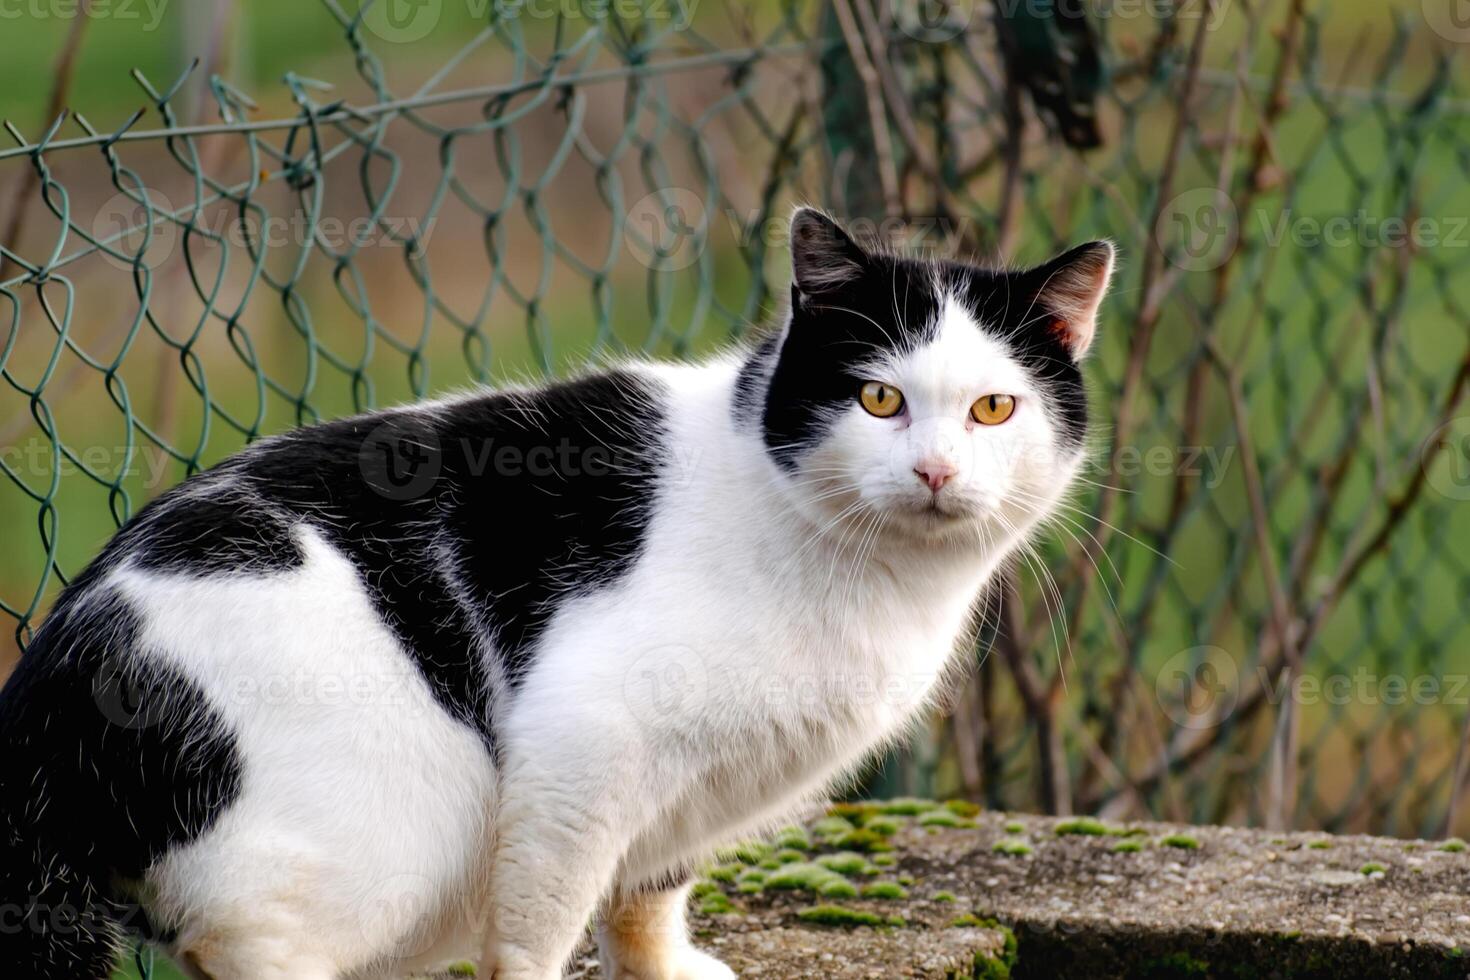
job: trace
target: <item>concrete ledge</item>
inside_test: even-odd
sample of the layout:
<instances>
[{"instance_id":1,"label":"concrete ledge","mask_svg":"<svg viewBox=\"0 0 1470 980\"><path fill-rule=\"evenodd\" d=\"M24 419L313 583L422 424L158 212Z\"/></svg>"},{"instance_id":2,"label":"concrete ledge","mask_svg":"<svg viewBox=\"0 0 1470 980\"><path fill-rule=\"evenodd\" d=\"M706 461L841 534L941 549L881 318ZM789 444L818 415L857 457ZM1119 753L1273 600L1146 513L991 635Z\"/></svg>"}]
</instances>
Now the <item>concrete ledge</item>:
<instances>
[{"instance_id":1,"label":"concrete ledge","mask_svg":"<svg viewBox=\"0 0 1470 980\"><path fill-rule=\"evenodd\" d=\"M1470 978L1470 852L1453 843L1146 824L1112 825L946 809L920 801L836 807L828 816L730 855L698 889L693 918L699 943L728 960L741 976L780 978L1131 977L1363 977Z\"/></svg>"}]
</instances>

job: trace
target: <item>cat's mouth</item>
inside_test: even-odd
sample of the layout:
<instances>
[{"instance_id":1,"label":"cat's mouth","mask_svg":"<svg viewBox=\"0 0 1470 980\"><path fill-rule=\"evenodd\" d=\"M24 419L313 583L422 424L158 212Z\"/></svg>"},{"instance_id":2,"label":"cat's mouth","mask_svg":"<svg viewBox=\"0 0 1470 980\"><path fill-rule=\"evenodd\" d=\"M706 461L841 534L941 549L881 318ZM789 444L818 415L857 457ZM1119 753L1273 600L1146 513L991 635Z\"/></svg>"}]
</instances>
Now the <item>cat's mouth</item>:
<instances>
[{"instance_id":1,"label":"cat's mouth","mask_svg":"<svg viewBox=\"0 0 1470 980\"><path fill-rule=\"evenodd\" d=\"M967 510L948 504L939 495L933 495L917 508L920 515L926 520L933 524L950 524L967 518L970 514Z\"/></svg>"}]
</instances>

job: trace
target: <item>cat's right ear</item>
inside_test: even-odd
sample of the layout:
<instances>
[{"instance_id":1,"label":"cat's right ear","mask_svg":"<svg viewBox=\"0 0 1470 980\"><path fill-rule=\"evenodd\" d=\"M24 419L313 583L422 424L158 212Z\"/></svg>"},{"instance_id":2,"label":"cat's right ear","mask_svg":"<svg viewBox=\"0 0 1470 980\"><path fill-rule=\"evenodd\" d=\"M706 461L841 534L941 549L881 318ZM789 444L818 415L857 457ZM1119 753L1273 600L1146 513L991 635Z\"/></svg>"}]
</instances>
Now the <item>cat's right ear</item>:
<instances>
[{"instance_id":1,"label":"cat's right ear","mask_svg":"<svg viewBox=\"0 0 1470 980\"><path fill-rule=\"evenodd\" d=\"M868 254L832 219L814 208L802 207L795 212L790 222L790 243L793 265L793 283L802 294L815 295L830 292L859 277L867 266Z\"/></svg>"}]
</instances>

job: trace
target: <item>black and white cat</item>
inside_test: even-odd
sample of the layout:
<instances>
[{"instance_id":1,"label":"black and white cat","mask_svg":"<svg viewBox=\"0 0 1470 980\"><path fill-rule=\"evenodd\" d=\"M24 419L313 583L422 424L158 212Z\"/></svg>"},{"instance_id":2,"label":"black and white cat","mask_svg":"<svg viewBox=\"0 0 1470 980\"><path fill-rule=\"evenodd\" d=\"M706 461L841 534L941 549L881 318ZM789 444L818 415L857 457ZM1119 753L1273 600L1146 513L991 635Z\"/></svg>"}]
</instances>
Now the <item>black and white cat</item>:
<instances>
[{"instance_id":1,"label":"black and white cat","mask_svg":"<svg viewBox=\"0 0 1470 980\"><path fill-rule=\"evenodd\" d=\"M1113 247L1092 242L1027 272L873 254L816 211L799 209L791 224L794 281L786 324L754 347L697 364L635 363L546 387L480 393L323 424L262 441L146 506L64 592L0 696L0 977L102 978L129 931L161 943L200 978L290 980L397 976L468 955L499 980L553 980L599 911L605 975L630 980L709 980L733 974L690 943L683 921L688 875L716 848L788 816L919 718L956 655L985 582L1066 493L1083 459L1087 407L1080 368L1113 267Z\"/></svg>"}]
</instances>

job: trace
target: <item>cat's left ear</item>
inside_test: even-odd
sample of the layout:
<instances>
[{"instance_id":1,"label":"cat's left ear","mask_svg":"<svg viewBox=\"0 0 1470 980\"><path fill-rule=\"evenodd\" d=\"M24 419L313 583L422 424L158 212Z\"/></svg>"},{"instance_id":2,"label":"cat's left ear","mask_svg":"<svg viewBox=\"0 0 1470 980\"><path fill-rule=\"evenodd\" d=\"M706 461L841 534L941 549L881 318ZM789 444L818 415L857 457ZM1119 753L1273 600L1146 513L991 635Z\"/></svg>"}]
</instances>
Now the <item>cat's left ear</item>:
<instances>
[{"instance_id":1,"label":"cat's left ear","mask_svg":"<svg viewBox=\"0 0 1470 980\"><path fill-rule=\"evenodd\" d=\"M1110 241L1100 240L1081 245L1024 274L1036 303L1053 315L1043 325L1057 334L1076 360L1081 360L1091 346L1095 335L1097 314L1108 289L1115 265L1116 250Z\"/></svg>"}]
</instances>

